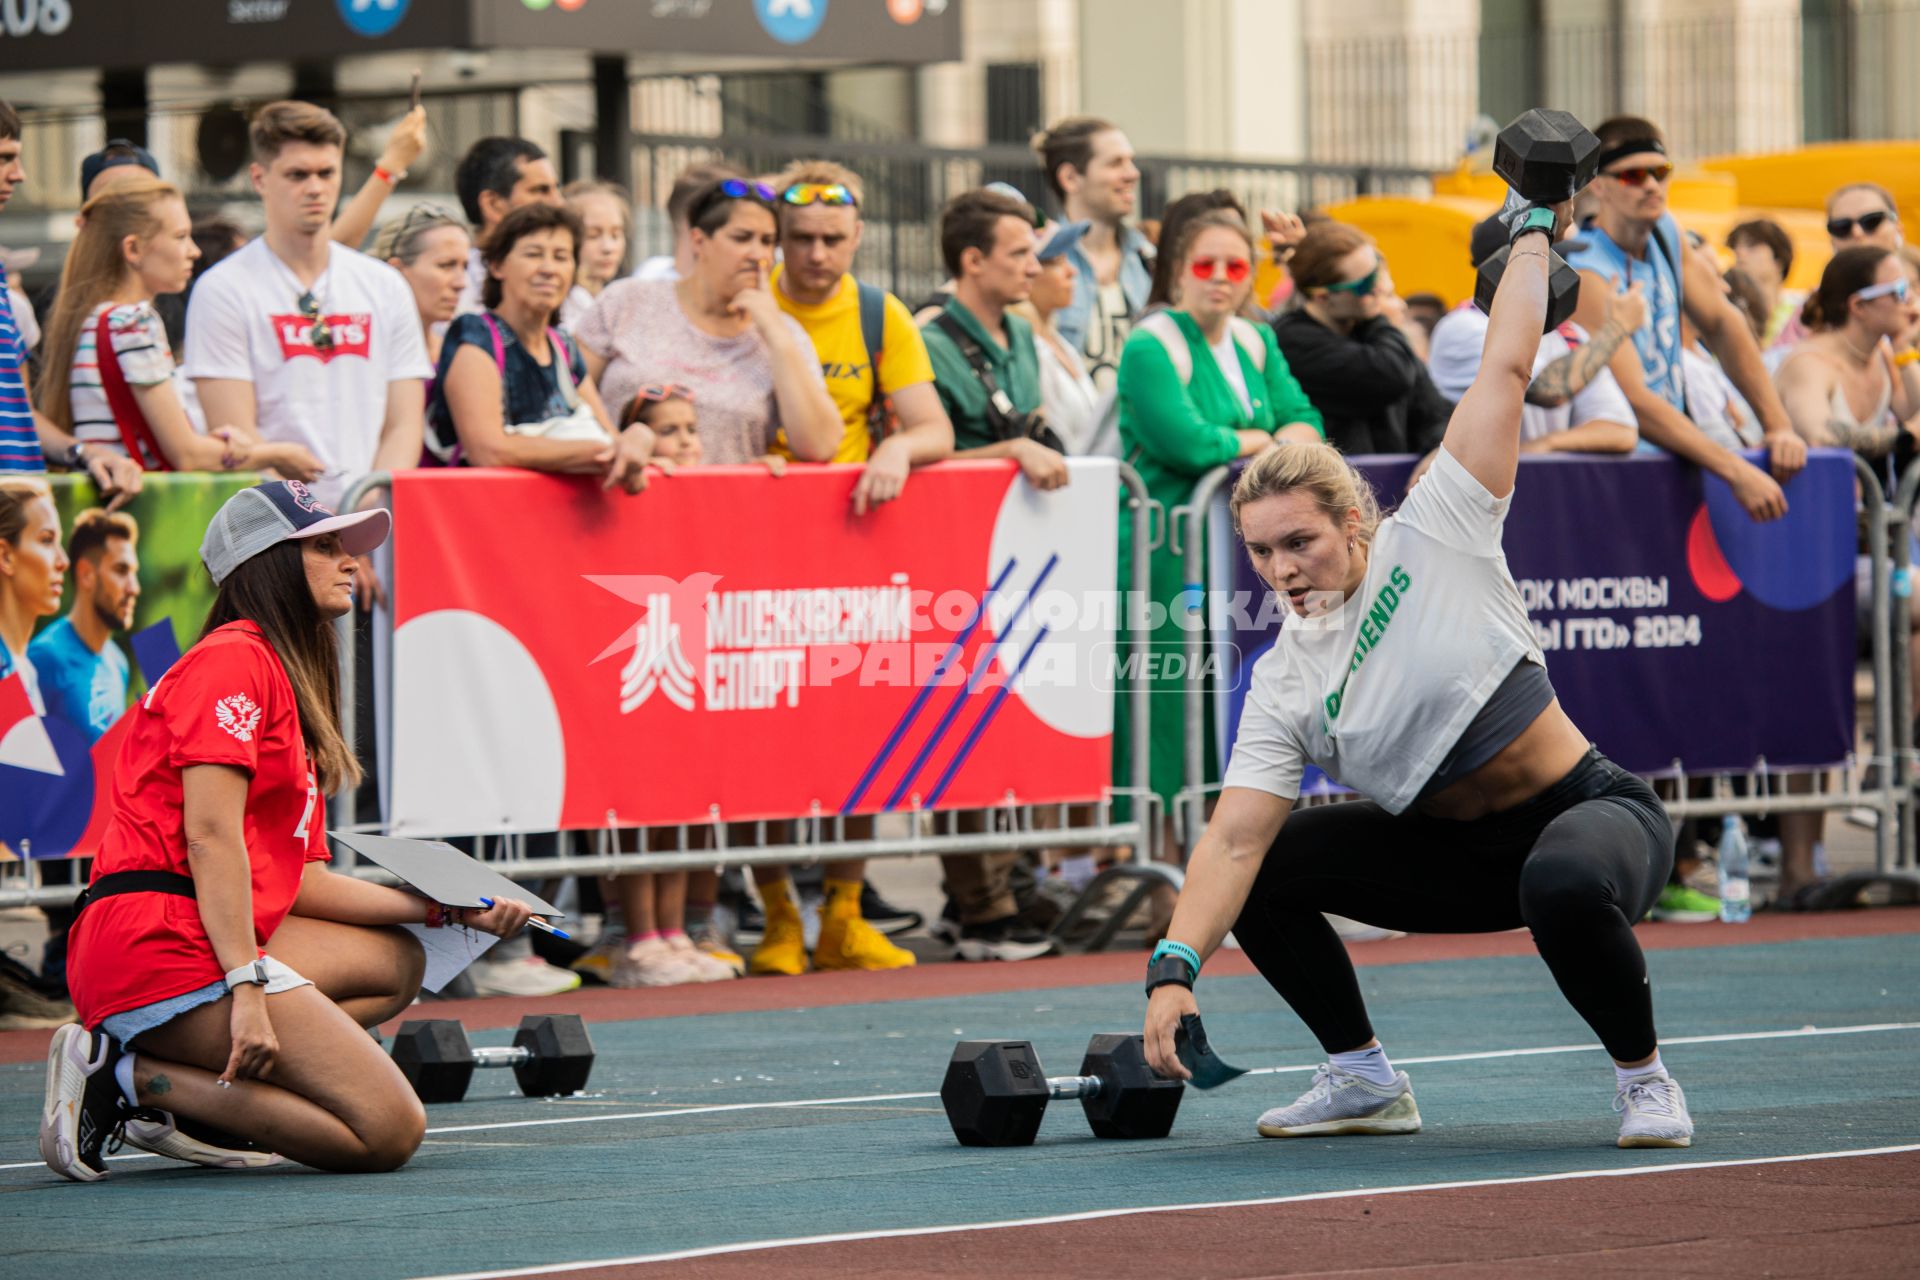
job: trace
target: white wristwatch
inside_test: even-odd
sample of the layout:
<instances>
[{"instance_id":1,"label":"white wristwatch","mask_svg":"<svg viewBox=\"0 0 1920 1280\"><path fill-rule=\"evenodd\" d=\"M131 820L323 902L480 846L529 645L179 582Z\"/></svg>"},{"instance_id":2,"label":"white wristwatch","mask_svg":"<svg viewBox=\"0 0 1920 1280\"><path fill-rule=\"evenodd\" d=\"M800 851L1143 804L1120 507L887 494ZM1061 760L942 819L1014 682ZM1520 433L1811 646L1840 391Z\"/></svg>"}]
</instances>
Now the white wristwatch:
<instances>
[{"instance_id":1,"label":"white wristwatch","mask_svg":"<svg viewBox=\"0 0 1920 1280\"><path fill-rule=\"evenodd\" d=\"M264 957L230 970L224 976L224 982L230 994L238 985L257 984L263 991L269 980L269 974Z\"/></svg>"}]
</instances>

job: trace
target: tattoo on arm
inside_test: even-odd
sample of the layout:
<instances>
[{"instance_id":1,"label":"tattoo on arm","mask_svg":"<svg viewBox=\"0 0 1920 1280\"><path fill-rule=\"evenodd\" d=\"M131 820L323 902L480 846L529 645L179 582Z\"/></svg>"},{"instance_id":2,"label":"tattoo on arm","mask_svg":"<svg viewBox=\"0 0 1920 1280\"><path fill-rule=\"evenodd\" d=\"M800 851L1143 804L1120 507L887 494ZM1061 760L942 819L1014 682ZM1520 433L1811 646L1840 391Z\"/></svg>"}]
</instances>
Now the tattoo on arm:
<instances>
[{"instance_id":1,"label":"tattoo on arm","mask_svg":"<svg viewBox=\"0 0 1920 1280\"><path fill-rule=\"evenodd\" d=\"M169 1093L173 1087L170 1081L164 1074L156 1074L151 1080L147 1087L146 1091L151 1095L157 1096Z\"/></svg>"},{"instance_id":2,"label":"tattoo on arm","mask_svg":"<svg viewBox=\"0 0 1920 1280\"><path fill-rule=\"evenodd\" d=\"M1548 365L1529 385L1525 397L1527 403L1542 408L1558 408L1587 386L1608 364L1615 352L1629 334L1618 324L1609 320L1595 332L1587 343Z\"/></svg>"},{"instance_id":3,"label":"tattoo on arm","mask_svg":"<svg viewBox=\"0 0 1920 1280\"><path fill-rule=\"evenodd\" d=\"M1839 446L1848 448L1863 458L1882 458L1893 450L1902 428L1895 426L1863 426L1852 422L1830 417L1827 423L1827 430Z\"/></svg>"}]
</instances>

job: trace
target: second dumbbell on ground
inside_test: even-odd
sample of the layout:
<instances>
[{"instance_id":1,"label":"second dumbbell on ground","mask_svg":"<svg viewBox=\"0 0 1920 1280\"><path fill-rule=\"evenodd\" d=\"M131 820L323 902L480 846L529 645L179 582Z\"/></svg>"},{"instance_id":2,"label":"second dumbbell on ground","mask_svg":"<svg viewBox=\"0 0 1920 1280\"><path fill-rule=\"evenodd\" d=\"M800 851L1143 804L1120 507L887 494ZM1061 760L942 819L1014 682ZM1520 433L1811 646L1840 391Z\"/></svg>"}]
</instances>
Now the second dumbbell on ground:
<instances>
[{"instance_id":1,"label":"second dumbbell on ground","mask_svg":"<svg viewBox=\"0 0 1920 1280\"><path fill-rule=\"evenodd\" d=\"M401 1025L392 1047L392 1058L424 1103L463 1101L476 1068L512 1068L522 1093L529 1097L559 1096L580 1091L589 1079L595 1054L587 1029L578 1014L526 1016L516 1030L513 1046L474 1049L458 1020L412 1020Z\"/></svg>"},{"instance_id":2,"label":"second dumbbell on ground","mask_svg":"<svg viewBox=\"0 0 1920 1280\"><path fill-rule=\"evenodd\" d=\"M1184 1090L1182 1082L1157 1076L1147 1064L1141 1035L1101 1034L1093 1036L1077 1076L1046 1078L1029 1041L962 1041L954 1050L939 1094L954 1134L964 1146L997 1146L1032 1145L1050 1099L1078 1098L1095 1137L1124 1139L1165 1137L1170 1131Z\"/></svg>"}]
</instances>

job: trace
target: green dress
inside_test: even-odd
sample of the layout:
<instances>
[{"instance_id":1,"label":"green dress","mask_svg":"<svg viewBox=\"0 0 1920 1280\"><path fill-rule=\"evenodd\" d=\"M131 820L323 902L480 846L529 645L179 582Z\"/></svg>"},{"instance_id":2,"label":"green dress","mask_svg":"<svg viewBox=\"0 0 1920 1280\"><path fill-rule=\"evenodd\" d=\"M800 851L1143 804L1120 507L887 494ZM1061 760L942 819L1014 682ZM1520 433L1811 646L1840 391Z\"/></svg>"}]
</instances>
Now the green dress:
<instances>
[{"instance_id":1,"label":"green dress","mask_svg":"<svg viewBox=\"0 0 1920 1280\"><path fill-rule=\"evenodd\" d=\"M1184 383L1163 339L1149 327L1135 326L1124 347L1118 368L1118 425L1123 457L1138 471L1152 498L1168 512L1186 503L1199 477L1239 456L1238 430L1252 428L1272 432L1293 423L1309 423L1324 434L1320 412L1311 405L1277 347L1269 325L1246 325L1264 350L1261 368L1237 340L1233 348L1252 404L1251 416L1227 380L1196 323L1182 311L1163 312L1185 338L1191 374ZM1185 680L1156 667L1151 683L1150 788L1169 804L1184 782L1185 745L1189 731L1206 734L1207 780L1216 779L1219 765L1208 725L1186 725ZM1189 633L1176 618L1186 580L1183 560L1166 541L1151 553L1150 597L1167 612L1151 635L1151 653L1183 652ZM1125 685L1116 691L1115 784L1128 785L1130 718ZM1120 528L1120 587L1130 587L1132 524L1123 512Z\"/></svg>"}]
</instances>

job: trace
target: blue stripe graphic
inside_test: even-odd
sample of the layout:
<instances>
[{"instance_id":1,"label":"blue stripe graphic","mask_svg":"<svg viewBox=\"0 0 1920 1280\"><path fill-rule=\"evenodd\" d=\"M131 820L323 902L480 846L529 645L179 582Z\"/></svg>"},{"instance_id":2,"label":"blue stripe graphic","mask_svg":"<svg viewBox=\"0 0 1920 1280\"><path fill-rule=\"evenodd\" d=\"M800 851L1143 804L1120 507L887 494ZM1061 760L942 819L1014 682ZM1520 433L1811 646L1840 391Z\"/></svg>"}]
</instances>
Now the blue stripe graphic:
<instances>
[{"instance_id":1,"label":"blue stripe graphic","mask_svg":"<svg viewBox=\"0 0 1920 1280\"><path fill-rule=\"evenodd\" d=\"M979 683L1005 638L1004 632L976 661L974 671L960 689L956 691L948 707L896 786L884 806L887 811L895 809L958 715L964 701L979 688ZM1012 631L1058 562L1058 553L1050 556L1007 624L1006 631Z\"/></svg>"},{"instance_id":2,"label":"blue stripe graphic","mask_svg":"<svg viewBox=\"0 0 1920 1280\"><path fill-rule=\"evenodd\" d=\"M841 813L849 813L867 791L929 699L938 680L958 657L984 617L987 601L1002 588L1017 565L1017 558L1010 558L979 601L959 634L939 661L929 682L922 687L884 742L859 779L843 804Z\"/></svg>"},{"instance_id":3,"label":"blue stripe graphic","mask_svg":"<svg viewBox=\"0 0 1920 1280\"><path fill-rule=\"evenodd\" d=\"M986 709L970 730L924 803L928 808L934 807L943 796L954 776L965 762L976 744L1012 690L1014 684L1026 667L1033 654L1049 633L1050 628L1043 624L1022 654L1014 671L1005 683L995 692Z\"/></svg>"}]
</instances>

